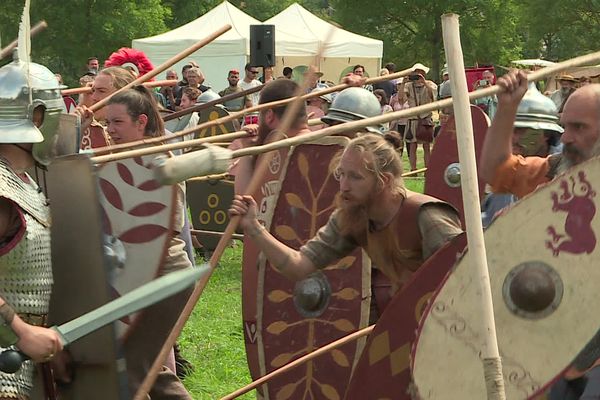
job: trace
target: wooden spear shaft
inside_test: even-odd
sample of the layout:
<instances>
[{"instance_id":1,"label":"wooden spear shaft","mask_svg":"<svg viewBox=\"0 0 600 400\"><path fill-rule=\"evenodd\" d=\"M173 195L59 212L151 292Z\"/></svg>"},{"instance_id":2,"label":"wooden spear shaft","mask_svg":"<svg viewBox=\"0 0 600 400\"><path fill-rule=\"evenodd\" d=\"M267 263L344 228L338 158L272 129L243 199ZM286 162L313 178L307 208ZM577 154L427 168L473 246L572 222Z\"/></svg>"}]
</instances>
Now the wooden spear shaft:
<instances>
[{"instance_id":1,"label":"wooden spear shaft","mask_svg":"<svg viewBox=\"0 0 600 400\"><path fill-rule=\"evenodd\" d=\"M242 117L246 114L285 105L292 102L294 98L290 98L262 104L242 110L214 120L206 122L179 132L172 136L173 138L185 136L201 130L222 124L231 120L238 119ZM156 144L162 142L161 138L154 138L152 139L146 139L134 142L126 143L93 149L93 154L98 155L105 154L116 151L129 150L133 148L150 144ZM339 85L324 89L317 92L305 94L301 97L303 101L311 98L320 96L324 94L336 92L351 86L344 84ZM390 74L366 80L366 83L374 83L407 75L412 71L408 69L394 74Z\"/></svg>"},{"instance_id":2,"label":"wooden spear shaft","mask_svg":"<svg viewBox=\"0 0 600 400\"><path fill-rule=\"evenodd\" d=\"M182 116L193 112L197 112L206 109L215 105L223 103L234 99L252 94L261 90L265 84L258 86L245 90L235 93L233 93L205 103L196 105L192 107L179 111L173 113L163 118L165 122Z\"/></svg>"},{"instance_id":3,"label":"wooden spear shaft","mask_svg":"<svg viewBox=\"0 0 600 400\"><path fill-rule=\"evenodd\" d=\"M453 98L447 98L438 101L403 110L392 112L369 118L333 126L319 130L310 134L302 135L301 140L312 140L331 135L362 129L368 126L386 123L400 118L404 118L453 106ZM581 56L538 70L527 75L528 81L537 81L569 68L600 62L600 52L595 52L587 55ZM92 162L99 163L143 155L158 153L164 151L161 145L151 148L130 151L111 155L107 158L97 157L92 158ZM468 93L469 101L497 94L503 90L500 86L496 85ZM182 131L176 135L170 136L167 140L191 133L206 126L211 126L215 124L208 123L199 125L194 129ZM166 141L165 137L144 139L133 143L147 145ZM94 154L127 148L128 144L95 149ZM286 99L271 103L267 103L259 106L277 106L287 104L290 99ZM187 148L191 142L178 143L178 146L171 149ZM292 145L301 143L291 143L287 140L269 144L285 146L284 142ZM237 157L251 154L242 154L249 149L242 149L240 153L234 152ZM256 149L271 150L266 146L256 146ZM305 99L306 95L301 97Z\"/></svg>"},{"instance_id":4,"label":"wooden spear shaft","mask_svg":"<svg viewBox=\"0 0 600 400\"><path fill-rule=\"evenodd\" d=\"M210 43L223 34L232 28L228 23L210 35L183 51L172 57L151 71L139 77L132 82L103 99L91 106L90 110L94 112L100 109L106 105L111 97L134 86L139 85L149 80L168 69L182 59L190 55Z\"/></svg>"},{"instance_id":5,"label":"wooden spear shaft","mask_svg":"<svg viewBox=\"0 0 600 400\"><path fill-rule=\"evenodd\" d=\"M210 268L210 272L196 283L194 290L156 358L142 383L139 387L134 397L134 400L143 400L149 392L161 368L164 361L171 350L200 297L210 277L216 268L220 259L233 235L234 235L240 220L240 216L233 216L226 228L213 253L209 262ZM303 105L304 98L300 94L305 92L309 83L309 79L306 79L298 92L298 96L292 97L292 103L288 106L281 120L280 128L282 132L287 132L294 121L299 107ZM252 194L258 190L263 176L269 165L269 161L268 157L263 157L258 164L254 172L247 188L246 193ZM314 59L319 60L323 51L322 45L318 53ZM329 29L328 38L332 35L334 29ZM314 77L315 72L311 69L310 74Z\"/></svg>"},{"instance_id":6,"label":"wooden spear shaft","mask_svg":"<svg viewBox=\"0 0 600 400\"><path fill-rule=\"evenodd\" d=\"M190 140L182 142L170 143L159 146L155 146L133 150L126 152L103 155L92 158L92 162L99 164L122 159L135 157L163 152L176 150L193 147L206 144L227 141L249 136L248 131L237 131L225 134ZM173 136L161 137L163 142L167 142L172 140Z\"/></svg>"},{"instance_id":7,"label":"wooden spear shaft","mask_svg":"<svg viewBox=\"0 0 600 400\"><path fill-rule=\"evenodd\" d=\"M15 48L16 48L18 43L18 38L4 48L0 49L0 60L10 55ZM30 30L30 36L32 37L43 30L48 27L46 20L40 21L34 26Z\"/></svg>"},{"instance_id":8,"label":"wooden spear shaft","mask_svg":"<svg viewBox=\"0 0 600 400\"><path fill-rule=\"evenodd\" d=\"M232 400L250 391L272 379L315 358L327 353L336 348L370 334L376 325L372 325L341 338L322 347L295 360L261 377L240 389L221 398L220 400Z\"/></svg>"},{"instance_id":9,"label":"wooden spear shaft","mask_svg":"<svg viewBox=\"0 0 600 400\"><path fill-rule=\"evenodd\" d=\"M454 112L456 124L457 142L461 172L461 188L465 213L465 221L469 251L465 256L471 258L477 269L477 277L482 297L481 306L481 325L482 341L481 356L483 363L488 400L505 400L505 395L501 361L497 341L490 281L481 219L477 172L471 113L460 38L459 25L459 17L455 14L444 14L442 18L442 29L451 87L454 103Z\"/></svg>"},{"instance_id":10,"label":"wooden spear shaft","mask_svg":"<svg viewBox=\"0 0 600 400\"><path fill-rule=\"evenodd\" d=\"M176 80L160 80L158 81L144 82L143 85L148 88L152 88L166 86L174 86L179 82ZM62 90L61 93L62 96L66 96L85 93L91 93L93 87L89 86L84 86L82 87Z\"/></svg>"}]
</instances>

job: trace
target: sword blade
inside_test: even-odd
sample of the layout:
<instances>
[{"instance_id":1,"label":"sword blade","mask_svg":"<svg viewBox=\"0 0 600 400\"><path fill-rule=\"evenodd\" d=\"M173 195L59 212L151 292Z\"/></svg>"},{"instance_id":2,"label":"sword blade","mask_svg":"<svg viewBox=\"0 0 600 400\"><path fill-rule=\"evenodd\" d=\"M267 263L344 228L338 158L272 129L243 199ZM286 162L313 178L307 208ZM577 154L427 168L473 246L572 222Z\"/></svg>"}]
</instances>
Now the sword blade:
<instances>
[{"instance_id":1,"label":"sword blade","mask_svg":"<svg viewBox=\"0 0 600 400\"><path fill-rule=\"evenodd\" d=\"M63 345L65 346L121 318L158 302L187 288L209 272L210 268L206 263L201 266L171 273L156 279L96 309L59 326L52 327L61 335Z\"/></svg>"}]
</instances>

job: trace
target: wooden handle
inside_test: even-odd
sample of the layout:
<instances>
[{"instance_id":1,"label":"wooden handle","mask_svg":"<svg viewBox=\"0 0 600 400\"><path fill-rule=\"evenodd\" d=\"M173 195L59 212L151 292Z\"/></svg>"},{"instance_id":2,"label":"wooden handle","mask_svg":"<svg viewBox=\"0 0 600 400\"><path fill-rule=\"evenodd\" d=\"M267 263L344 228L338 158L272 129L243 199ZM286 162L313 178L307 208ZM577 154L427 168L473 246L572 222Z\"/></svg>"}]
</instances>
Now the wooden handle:
<instances>
[{"instance_id":1,"label":"wooden handle","mask_svg":"<svg viewBox=\"0 0 600 400\"><path fill-rule=\"evenodd\" d=\"M496 334L491 289L481 217L477 170L471 113L460 38L459 25L459 17L455 14L444 14L442 18L442 28L446 55L454 104L454 113L456 125L457 144L461 169L461 188L462 194L468 245L469 250L465 256L472 259L472 265L477 265L476 280L480 283L481 303L481 325L482 340L481 359L486 360L493 360L496 362L483 364L496 368L499 364L500 368L499 373L485 370L484 375L493 379L493 385L485 384L488 388L488 399L501 400L505 399L504 386Z\"/></svg>"},{"instance_id":2,"label":"wooden handle","mask_svg":"<svg viewBox=\"0 0 600 400\"><path fill-rule=\"evenodd\" d=\"M173 86L177 85L178 81L176 80L161 80L157 81L145 82L142 85L148 88L162 87L165 86ZM82 87L75 88L62 90L61 93L62 96L68 96L77 94L88 93L92 92L92 86L86 86Z\"/></svg>"},{"instance_id":3,"label":"wooden handle","mask_svg":"<svg viewBox=\"0 0 600 400\"><path fill-rule=\"evenodd\" d=\"M16 39L7 46L0 50L0 60L3 59L11 54L13 50L17 47L18 39ZM46 20L40 21L34 26L30 30L30 36L32 37L43 30L48 27Z\"/></svg>"}]
</instances>

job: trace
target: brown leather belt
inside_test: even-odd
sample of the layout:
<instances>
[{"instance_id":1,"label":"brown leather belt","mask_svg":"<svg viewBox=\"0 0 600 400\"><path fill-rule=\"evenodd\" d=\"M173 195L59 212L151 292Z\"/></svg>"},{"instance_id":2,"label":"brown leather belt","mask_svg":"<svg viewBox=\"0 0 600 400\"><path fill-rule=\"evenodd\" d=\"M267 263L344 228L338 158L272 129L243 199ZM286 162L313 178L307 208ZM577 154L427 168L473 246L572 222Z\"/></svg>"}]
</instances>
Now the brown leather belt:
<instances>
[{"instance_id":1,"label":"brown leather belt","mask_svg":"<svg viewBox=\"0 0 600 400\"><path fill-rule=\"evenodd\" d=\"M18 313L19 317L26 323L30 325L41 326L45 326L47 319L47 315L34 314L30 313Z\"/></svg>"}]
</instances>

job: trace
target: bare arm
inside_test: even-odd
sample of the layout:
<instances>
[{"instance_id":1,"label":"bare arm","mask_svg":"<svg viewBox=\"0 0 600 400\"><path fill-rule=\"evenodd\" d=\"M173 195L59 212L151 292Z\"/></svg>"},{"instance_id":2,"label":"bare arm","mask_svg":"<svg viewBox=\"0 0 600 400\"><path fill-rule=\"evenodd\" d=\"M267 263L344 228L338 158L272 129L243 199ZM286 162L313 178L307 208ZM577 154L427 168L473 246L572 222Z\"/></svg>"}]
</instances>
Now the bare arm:
<instances>
[{"instance_id":1,"label":"bare arm","mask_svg":"<svg viewBox=\"0 0 600 400\"><path fill-rule=\"evenodd\" d=\"M287 278L294 281L301 280L317 270L316 266L312 263L310 259L300 252L289 247L279 241L268 232L260 223L256 218L256 203L251 196L244 196L236 195L230 209L230 215L237 215L241 216L240 225L244 230L245 234L258 246L273 266Z\"/></svg>"},{"instance_id":2,"label":"bare arm","mask_svg":"<svg viewBox=\"0 0 600 400\"><path fill-rule=\"evenodd\" d=\"M520 71L512 71L498 79L498 85L503 87L506 90L498 95L498 108L493 121L487 132L484 142L480 163L480 175L488 183L493 182L495 173L498 167L509 158L512 153L512 142L513 126L515 119L518 106L528 88L527 78L524 72Z\"/></svg>"}]
</instances>

